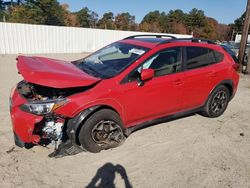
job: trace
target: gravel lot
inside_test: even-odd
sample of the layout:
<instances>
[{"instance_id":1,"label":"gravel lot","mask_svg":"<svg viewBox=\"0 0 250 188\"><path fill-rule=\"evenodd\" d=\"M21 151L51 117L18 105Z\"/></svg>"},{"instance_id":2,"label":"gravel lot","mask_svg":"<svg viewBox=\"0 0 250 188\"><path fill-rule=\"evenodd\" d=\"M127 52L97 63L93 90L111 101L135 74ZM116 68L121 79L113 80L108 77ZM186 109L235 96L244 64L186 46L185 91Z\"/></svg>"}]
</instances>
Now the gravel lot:
<instances>
[{"instance_id":1,"label":"gravel lot","mask_svg":"<svg viewBox=\"0 0 250 188\"><path fill-rule=\"evenodd\" d=\"M230 104L224 115L215 119L209 119L199 115L195 115L188 117L150 127L136 132L131 135L121 147L115 149L102 152L98 154L82 153L75 156L66 157L58 159L51 159L47 155L53 151L53 147L49 148L41 147L34 147L29 150L17 148L14 144L11 123L9 115L9 94L11 89L18 81L22 79L17 73L15 62L16 55L0 55L0 118L1 122L0 129L0 187L68 187L94 187L93 185L100 185L108 187L133 187L137 188L190 187L250 187L250 76L241 75L240 83L237 94ZM86 54L59 54L46 56L69 60L78 59Z\"/></svg>"}]
</instances>

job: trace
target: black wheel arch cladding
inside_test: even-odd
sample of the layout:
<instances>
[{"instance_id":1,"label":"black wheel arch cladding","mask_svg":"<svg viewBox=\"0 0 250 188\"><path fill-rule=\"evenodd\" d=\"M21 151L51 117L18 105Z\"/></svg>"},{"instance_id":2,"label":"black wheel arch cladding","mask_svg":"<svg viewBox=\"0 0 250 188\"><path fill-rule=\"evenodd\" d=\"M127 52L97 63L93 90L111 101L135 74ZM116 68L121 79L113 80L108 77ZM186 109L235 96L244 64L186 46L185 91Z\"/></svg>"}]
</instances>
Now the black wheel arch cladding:
<instances>
[{"instance_id":1,"label":"black wheel arch cladding","mask_svg":"<svg viewBox=\"0 0 250 188\"><path fill-rule=\"evenodd\" d=\"M66 131L69 138L71 140L78 145L80 145L80 143L78 137L81 127L85 125L84 124L89 117L96 112L102 109L108 109L112 110L118 114L119 116L119 114L116 110L109 106L103 105L98 105L91 107L84 110L74 117L75 118L69 119L69 120L67 124L67 129Z\"/></svg>"}]
</instances>

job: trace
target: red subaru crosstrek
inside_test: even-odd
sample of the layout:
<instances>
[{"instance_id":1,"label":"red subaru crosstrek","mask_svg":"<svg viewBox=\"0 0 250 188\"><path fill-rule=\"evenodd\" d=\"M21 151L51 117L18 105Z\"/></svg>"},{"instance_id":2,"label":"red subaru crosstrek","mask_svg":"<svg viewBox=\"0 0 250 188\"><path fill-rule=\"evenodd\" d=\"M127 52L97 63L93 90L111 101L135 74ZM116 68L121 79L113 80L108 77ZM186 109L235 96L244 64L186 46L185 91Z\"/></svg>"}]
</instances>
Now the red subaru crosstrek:
<instances>
[{"instance_id":1,"label":"red subaru crosstrek","mask_svg":"<svg viewBox=\"0 0 250 188\"><path fill-rule=\"evenodd\" d=\"M219 46L208 40L191 38L181 39L166 35L158 35L132 36L111 44L80 60L69 62L41 57L18 56L17 61L17 69L24 79L11 92L10 104L15 143L21 147L52 142L59 142L59 146L51 156L57 156L75 154L81 151L98 152L102 150L119 146L131 132L142 127L170 117L174 117L188 113L199 112L208 117L218 117L226 110L228 103L233 97L237 89L239 78L237 72L238 66L229 54Z\"/></svg>"}]
</instances>

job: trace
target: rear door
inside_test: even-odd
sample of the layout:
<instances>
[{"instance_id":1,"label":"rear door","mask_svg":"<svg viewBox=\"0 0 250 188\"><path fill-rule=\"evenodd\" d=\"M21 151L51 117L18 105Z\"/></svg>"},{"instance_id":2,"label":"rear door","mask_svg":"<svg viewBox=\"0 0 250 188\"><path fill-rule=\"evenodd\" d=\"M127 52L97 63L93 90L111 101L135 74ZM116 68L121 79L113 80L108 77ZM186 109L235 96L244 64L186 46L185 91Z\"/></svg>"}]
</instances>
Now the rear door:
<instances>
[{"instance_id":1,"label":"rear door","mask_svg":"<svg viewBox=\"0 0 250 188\"><path fill-rule=\"evenodd\" d=\"M184 82L184 89L182 105L183 103L183 109L190 109L194 108L199 107L204 104L208 96L211 91L215 86L215 81L218 74L215 68L215 64L219 61L216 59L215 54L213 50L205 47L195 46L186 46L185 49L185 60L184 67L185 71Z\"/></svg>"}]
</instances>

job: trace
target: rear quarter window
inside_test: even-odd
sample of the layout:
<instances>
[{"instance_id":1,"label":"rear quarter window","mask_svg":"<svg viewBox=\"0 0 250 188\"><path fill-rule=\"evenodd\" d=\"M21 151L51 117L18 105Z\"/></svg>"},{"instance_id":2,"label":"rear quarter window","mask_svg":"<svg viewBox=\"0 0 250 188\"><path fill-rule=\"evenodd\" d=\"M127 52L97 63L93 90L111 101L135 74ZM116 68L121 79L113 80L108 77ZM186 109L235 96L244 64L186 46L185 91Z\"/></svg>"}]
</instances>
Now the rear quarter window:
<instances>
[{"instance_id":1,"label":"rear quarter window","mask_svg":"<svg viewBox=\"0 0 250 188\"><path fill-rule=\"evenodd\" d=\"M220 62L223 61L224 57L224 54L221 53L217 51L213 50L214 55L216 60L216 62Z\"/></svg>"},{"instance_id":2,"label":"rear quarter window","mask_svg":"<svg viewBox=\"0 0 250 188\"><path fill-rule=\"evenodd\" d=\"M224 55L223 54L219 52L208 48L202 47L186 47L187 58L186 65L186 69L188 70L202 67L217 63L222 61L224 57Z\"/></svg>"}]
</instances>

